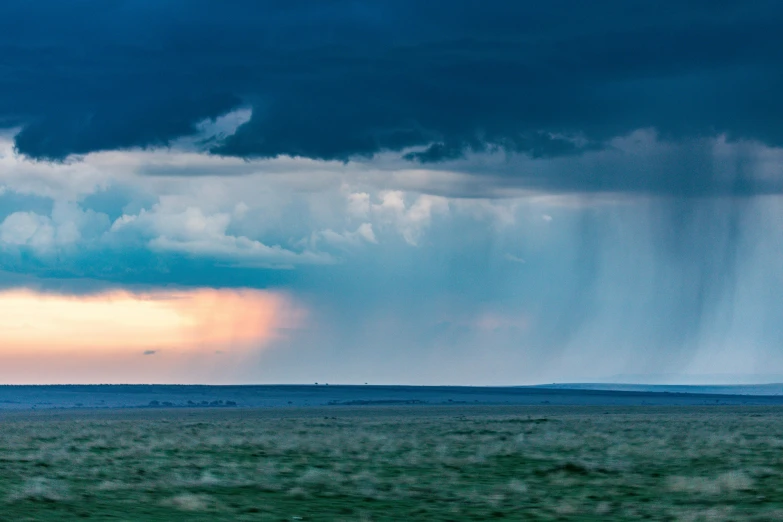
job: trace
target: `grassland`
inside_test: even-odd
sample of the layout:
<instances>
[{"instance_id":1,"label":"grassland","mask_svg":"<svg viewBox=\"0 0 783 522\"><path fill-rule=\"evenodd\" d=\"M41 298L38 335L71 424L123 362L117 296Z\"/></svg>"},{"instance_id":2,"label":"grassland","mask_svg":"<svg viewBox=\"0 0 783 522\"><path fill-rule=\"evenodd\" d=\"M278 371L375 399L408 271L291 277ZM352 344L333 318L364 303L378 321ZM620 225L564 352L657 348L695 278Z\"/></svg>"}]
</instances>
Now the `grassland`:
<instances>
[{"instance_id":1,"label":"grassland","mask_svg":"<svg viewBox=\"0 0 783 522\"><path fill-rule=\"evenodd\" d=\"M0 415L0 520L270 520L484 520L494 518L516 520L783 520L783 410L775 408L707 408L479 407L413 407L403 408L306 408L286 410L177 410L77 413L20 413Z\"/></svg>"}]
</instances>

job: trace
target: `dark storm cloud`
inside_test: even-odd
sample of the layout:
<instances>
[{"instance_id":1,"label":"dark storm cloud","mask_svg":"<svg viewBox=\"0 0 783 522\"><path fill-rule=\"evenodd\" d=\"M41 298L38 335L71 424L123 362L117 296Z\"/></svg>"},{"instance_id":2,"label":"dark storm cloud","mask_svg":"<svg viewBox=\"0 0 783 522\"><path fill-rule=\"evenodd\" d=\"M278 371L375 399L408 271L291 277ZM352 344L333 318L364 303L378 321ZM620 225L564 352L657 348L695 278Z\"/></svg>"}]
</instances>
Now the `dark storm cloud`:
<instances>
[{"instance_id":1,"label":"dark storm cloud","mask_svg":"<svg viewBox=\"0 0 783 522\"><path fill-rule=\"evenodd\" d=\"M183 0L120 2L81 0L71 2L6 0L0 6L0 121L24 127L15 139L18 150L33 157L57 159L98 150L167 144L174 138L194 132L194 123L241 106L252 107L254 116L237 133L213 148L213 153L246 157L271 157L283 154L337 160L420 146L408 159L430 163L461 157L466 151L509 150L547 158L599 148L609 139L642 128L656 128L663 138L674 140L726 134L731 139L751 139L774 145L783 145L783 30L783 5L774 1L553 1L549 2L380 0L372 3L343 0L274 2ZM552 180L556 188L702 193L713 181L709 172L694 171L686 180L614 180L583 174L568 180ZM740 177L721 186L720 192L779 192L781 188ZM533 180L546 189L549 180Z\"/></svg>"}]
</instances>

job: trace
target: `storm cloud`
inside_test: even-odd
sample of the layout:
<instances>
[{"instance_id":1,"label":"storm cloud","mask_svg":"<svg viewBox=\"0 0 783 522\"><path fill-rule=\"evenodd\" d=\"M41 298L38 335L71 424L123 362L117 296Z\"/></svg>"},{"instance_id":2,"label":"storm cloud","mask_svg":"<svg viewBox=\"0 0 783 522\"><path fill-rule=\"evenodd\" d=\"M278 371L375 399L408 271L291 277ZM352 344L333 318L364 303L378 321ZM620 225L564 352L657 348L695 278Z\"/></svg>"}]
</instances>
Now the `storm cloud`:
<instances>
[{"instance_id":1,"label":"storm cloud","mask_svg":"<svg viewBox=\"0 0 783 522\"><path fill-rule=\"evenodd\" d=\"M783 89L783 9L778 2L701 1L585 2L562 0L541 3L469 0L422 2L391 0L366 3L343 0L275 2L174 1L106 2L91 0L26 2L11 0L0 5L0 122L23 129L15 138L18 150L32 157L62 160L70 155L122 148L160 146L196 131L195 124L241 107L252 108L252 118L233 134L201 144L215 154L257 159L285 155L344 160L395 150L414 162L439 162L462 157L466 152L502 151L540 157L557 157L605 148L611 140L642 128L655 129L664 141L724 136L730 139L782 145ZM667 192L679 194L780 192L781 183L762 182L740 175L719 183L698 164L685 179L610 180L589 172L551 181L555 188ZM531 180L534 186L549 187L549 178Z\"/></svg>"}]
</instances>

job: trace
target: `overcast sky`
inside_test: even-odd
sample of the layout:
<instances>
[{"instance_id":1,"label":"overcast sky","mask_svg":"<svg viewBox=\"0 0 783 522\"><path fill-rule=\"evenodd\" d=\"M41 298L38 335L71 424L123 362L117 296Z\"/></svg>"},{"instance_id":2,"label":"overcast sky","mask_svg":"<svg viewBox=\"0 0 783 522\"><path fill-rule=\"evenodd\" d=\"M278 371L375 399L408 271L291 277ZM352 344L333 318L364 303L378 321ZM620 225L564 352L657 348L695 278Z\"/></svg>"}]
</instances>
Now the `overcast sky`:
<instances>
[{"instance_id":1,"label":"overcast sky","mask_svg":"<svg viewBox=\"0 0 783 522\"><path fill-rule=\"evenodd\" d=\"M0 12L0 382L98 382L506 384L606 380L622 374L653 381L745 380L783 372L783 8L777 1L507 1L309 0L277 2L192 0L116 1L5 0Z\"/></svg>"}]
</instances>

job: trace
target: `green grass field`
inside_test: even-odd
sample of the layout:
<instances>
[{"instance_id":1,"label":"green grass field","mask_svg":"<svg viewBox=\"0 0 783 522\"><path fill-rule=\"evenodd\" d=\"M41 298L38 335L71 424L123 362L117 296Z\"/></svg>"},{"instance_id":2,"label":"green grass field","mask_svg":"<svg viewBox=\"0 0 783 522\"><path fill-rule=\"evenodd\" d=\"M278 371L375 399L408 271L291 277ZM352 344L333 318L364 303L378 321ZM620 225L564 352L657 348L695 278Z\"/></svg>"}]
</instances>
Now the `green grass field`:
<instances>
[{"instance_id":1,"label":"green grass field","mask_svg":"<svg viewBox=\"0 0 783 522\"><path fill-rule=\"evenodd\" d=\"M466 407L423 407L398 408L342 407L281 410L189 410L7 413L0 415L0 521L85 519L110 520L484 520L492 518L518 520L783 520L783 410L772 408L726 408Z\"/></svg>"}]
</instances>

